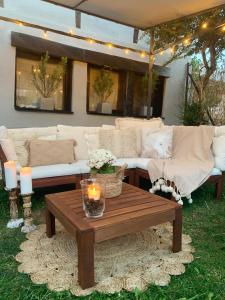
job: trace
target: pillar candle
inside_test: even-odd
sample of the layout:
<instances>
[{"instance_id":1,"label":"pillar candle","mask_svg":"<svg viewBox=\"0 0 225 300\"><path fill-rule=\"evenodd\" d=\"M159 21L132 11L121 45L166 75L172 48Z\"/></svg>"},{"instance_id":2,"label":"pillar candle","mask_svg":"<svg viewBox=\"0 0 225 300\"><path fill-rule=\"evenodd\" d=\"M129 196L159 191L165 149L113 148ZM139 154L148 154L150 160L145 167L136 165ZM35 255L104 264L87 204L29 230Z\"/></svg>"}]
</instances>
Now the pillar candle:
<instances>
[{"instance_id":1,"label":"pillar candle","mask_svg":"<svg viewBox=\"0 0 225 300\"><path fill-rule=\"evenodd\" d=\"M6 184L6 188L9 190L13 189L17 187L17 181L16 166L16 162L14 161L8 161L4 163L5 179Z\"/></svg>"},{"instance_id":2,"label":"pillar candle","mask_svg":"<svg viewBox=\"0 0 225 300\"><path fill-rule=\"evenodd\" d=\"M21 195L28 195L32 193L32 169L29 167L25 167L20 170L20 185Z\"/></svg>"}]
</instances>

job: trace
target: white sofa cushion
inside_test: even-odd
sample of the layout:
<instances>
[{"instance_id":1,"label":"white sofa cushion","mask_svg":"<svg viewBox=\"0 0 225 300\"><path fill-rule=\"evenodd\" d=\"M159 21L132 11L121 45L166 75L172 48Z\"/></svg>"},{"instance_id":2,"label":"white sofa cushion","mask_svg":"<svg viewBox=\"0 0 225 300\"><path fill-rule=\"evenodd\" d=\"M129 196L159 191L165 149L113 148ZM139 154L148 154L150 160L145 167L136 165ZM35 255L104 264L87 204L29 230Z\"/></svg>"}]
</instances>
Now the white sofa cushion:
<instances>
[{"instance_id":1,"label":"white sofa cushion","mask_svg":"<svg viewBox=\"0 0 225 300\"><path fill-rule=\"evenodd\" d=\"M90 171L90 169L87 164L89 162L86 160L81 160L71 164L60 164L48 166L43 166L33 167L32 170L32 178L34 179L52 177L71 175L82 174L91 172ZM151 161L151 159L147 158L122 158L117 160L115 164L116 165L121 166L125 164L126 162L128 165L128 169L135 168L137 167L146 170L148 169L149 161ZM221 171L215 168L214 168L211 175L221 175L222 173ZM18 178L19 180L19 175Z\"/></svg>"},{"instance_id":2,"label":"white sofa cushion","mask_svg":"<svg viewBox=\"0 0 225 300\"><path fill-rule=\"evenodd\" d=\"M222 136L220 135L225 135L225 126L215 126L215 131L214 136L217 137Z\"/></svg>"},{"instance_id":3,"label":"white sofa cushion","mask_svg":"<svg viewBox=\"0 0 225 300\"><path fill-rule=\"evenodd\" d=\"M213 142L212 148L214 159L215 167L223 171L225 171L225 135L221 135L221 136L214 137Z\"/></svg>"},{"instance_id":4,"label":"white sofa cushion","mask_svg":"<svg viewBox=\"0 0 225 300\"><path fill-rule=\"evenodd\" d=\"M85 138L85 134L90 133L94 133L99 131L100 127L89 127L69 126L60 125L56 126L58 127L57 139L62 139L60 140L69 139L73 139L76 141L75 152L75 156L77 160L81 160L88 159L88 151Z\"/></svg>"},{"instance_id":5,"label":"white sofa cushion","mask_svg":"<svg viewBox=\"0 0 225 300\"><path fill-rule=\"evenodd\" d=\"M173 126L165 126L162 128L158 129L146 128L142 128L142 150L141 157L146 157L158 159L166 159L171 158L172 154L173 131Z\"/></svg>"}]
</instances>

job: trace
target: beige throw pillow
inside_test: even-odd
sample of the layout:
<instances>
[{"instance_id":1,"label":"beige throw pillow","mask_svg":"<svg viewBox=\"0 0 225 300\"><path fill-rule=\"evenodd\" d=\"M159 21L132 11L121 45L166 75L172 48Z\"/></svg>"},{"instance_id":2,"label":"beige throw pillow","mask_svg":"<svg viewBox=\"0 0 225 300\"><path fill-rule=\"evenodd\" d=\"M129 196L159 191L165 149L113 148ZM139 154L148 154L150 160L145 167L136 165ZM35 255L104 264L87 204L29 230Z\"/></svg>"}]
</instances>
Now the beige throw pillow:
<instances>
[{"instance_id":1,"label":"beige throw pillow","mask_svg":"<svg viewBox=\"0 0 225 300\"><path fill-rule=\"evenodd\" d=\"M138 157L137 147L136 134L135 130L133 129L123 129L119 130L115 129L109 130L103 129L99 131L99 148L103 148L109 150L118 158L133 158Z\"/></svg>"},{"instance_id":2,"label":"beige throw pillow","mask_svg":"<svg viewBox=\"0 0 225 300\"><path fill-rule=\"evenodd\" d=\"M75 144L74 140L40 140L36 139L34 140L33 140L28 143L29 155L29 166L33 167L38 166L42 166L60 164L67 164L72 163L75 161L74 150L74 144Z\"/></svg>"},{"instance_id":3,"label":"beige throw pillow","mask_svg":"<svg viewBox=\"0 0 225 300\"><path fill-rule=\"evenodd\" d=\"M142 130L142 150L141 157L144 157L158 159L167 159L172 157L172 149L173 131L173 127L171 126L164 126L166 127L160 129L144 128Z\"/></svg>"}]
</instances>

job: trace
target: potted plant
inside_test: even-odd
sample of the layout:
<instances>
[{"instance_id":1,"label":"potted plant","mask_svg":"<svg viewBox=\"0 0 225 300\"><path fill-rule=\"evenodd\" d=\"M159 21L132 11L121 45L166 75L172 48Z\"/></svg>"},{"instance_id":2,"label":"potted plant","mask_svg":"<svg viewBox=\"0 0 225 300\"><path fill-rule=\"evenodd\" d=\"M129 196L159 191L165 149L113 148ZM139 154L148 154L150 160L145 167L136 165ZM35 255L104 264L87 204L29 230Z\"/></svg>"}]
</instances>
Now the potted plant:
<instances>
[{"instance_id":1,"label":"potted plant","mask_svg":"<svg viewBox=\"0 0 225 300\"><path fill-rule=\"evenodd\" d=\"M36 67L32 66L32 80L33 84L37 90L41 95L42 96L40 106L41 109L52 110L56 109L55 108L55 102L53 98L52 97L54 93L58 90L59 86L63 79L63 77L66 71L67 59L66 57L61 57L60 61L50 73L48 69L47 68L50 58L50 57L46 51L45 55L42 56L40 61Z\"/></svg>"},{"instance_id":2,"label":"potted plant","mask_svg":"<svg viewBox=\"0 0 225 300\"><path fill-rule=\"evenodd\" d=\"M126 169L127 165L125 164L124 166L120 167L114 165L116 161L116 157L111 153L111 151L103 149L99 149L92 151L89 156L89 159L88 164L91 169L91 174L94 178L105 181L106 189L106 198L110 198L115 197L120 195L122 191L122 182L124 175L124 170Z\"/></svg>"},{"instance_id":3,"label":"potted plant","mask_svg":"<svg viewBox=\"0 0 225 300\"><path fill-rule=\"evenodd\" d=\"M138 115L143 117L147 116L147 111L148 93L148 75L147 73L143 76L142 76L140 84L140 93L139 91L140 106L138 111ZM155 90L159 75L154 71L153 74L152 91L153 92ZM153 108L151 105L151 116L153 112Z\"/></svg>"},{"instance_id":4,"label":"potted plant","mask_svg":"<svg viewBox=\"0 0 225 300\"><path fill-rule=\"evenodd\" d=\"M102 69L101 69L98 76L96 78L93 85L94 92L95 92L99 99L99 102L97 106L96 111L99 113L112 114L112 104L108 102L107 101L113 91L113 85L114 85L112 77L110 73L110 71Z\"/></svg>"}]
</instances>

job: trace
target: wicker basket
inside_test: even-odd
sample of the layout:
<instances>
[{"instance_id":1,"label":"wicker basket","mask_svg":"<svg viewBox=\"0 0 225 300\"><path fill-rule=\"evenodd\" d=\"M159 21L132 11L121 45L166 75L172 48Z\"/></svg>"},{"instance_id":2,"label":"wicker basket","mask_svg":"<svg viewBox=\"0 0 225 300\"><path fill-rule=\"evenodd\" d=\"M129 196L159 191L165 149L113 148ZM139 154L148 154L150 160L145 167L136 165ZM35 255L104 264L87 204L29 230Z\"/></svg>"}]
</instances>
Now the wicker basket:
<instances>
[{"instance_id":1,"label":"wicker basket","mask_svg":"<svg viewBox=\"0 0 225 300\"><path fill-rule=\"evenodd\" d=\"M122 183L124 176L124 172L127 167L127 164L126 164L121 167L117 166L116 168L116 172L111 174L97 174L93 176L98 179L103 180L106 182L106 198L111 198L119 196L122 192Z\"/></svg>"}]
</instances>

